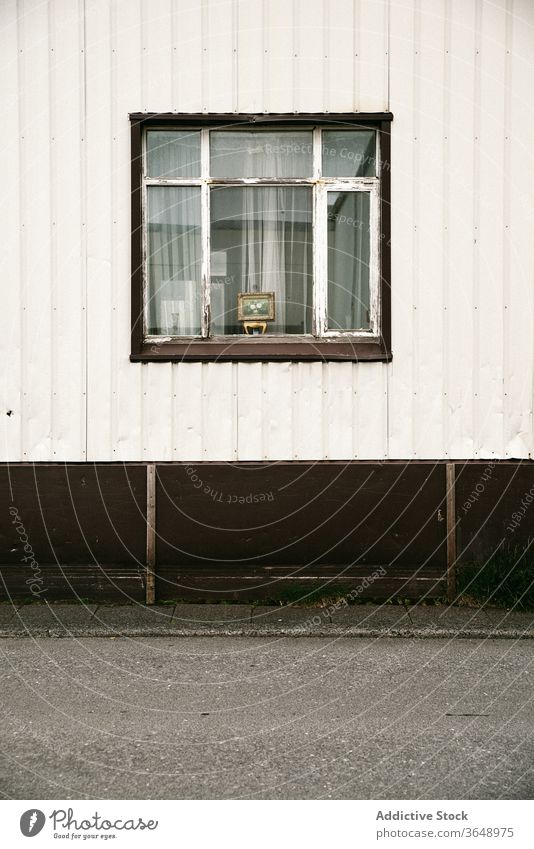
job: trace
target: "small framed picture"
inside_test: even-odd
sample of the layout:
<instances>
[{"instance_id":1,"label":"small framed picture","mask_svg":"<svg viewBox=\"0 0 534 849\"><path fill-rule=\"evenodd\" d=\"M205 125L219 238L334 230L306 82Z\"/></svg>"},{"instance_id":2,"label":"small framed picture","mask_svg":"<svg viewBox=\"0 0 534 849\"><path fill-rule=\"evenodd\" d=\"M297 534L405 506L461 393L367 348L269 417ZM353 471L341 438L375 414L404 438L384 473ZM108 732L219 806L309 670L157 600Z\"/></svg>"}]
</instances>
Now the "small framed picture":
<instances>
[{"instance_id":1,"label":"small framed picture","mask_svg":"<svg viewBox=\"0 0 534 849\"><path fill-rule=\"evenodd\" d=\"M275 296L273 292L263 292L259 293L238 293L238 321L257 320L269 321L275 319Z\"/></svg>"}]
</instances>

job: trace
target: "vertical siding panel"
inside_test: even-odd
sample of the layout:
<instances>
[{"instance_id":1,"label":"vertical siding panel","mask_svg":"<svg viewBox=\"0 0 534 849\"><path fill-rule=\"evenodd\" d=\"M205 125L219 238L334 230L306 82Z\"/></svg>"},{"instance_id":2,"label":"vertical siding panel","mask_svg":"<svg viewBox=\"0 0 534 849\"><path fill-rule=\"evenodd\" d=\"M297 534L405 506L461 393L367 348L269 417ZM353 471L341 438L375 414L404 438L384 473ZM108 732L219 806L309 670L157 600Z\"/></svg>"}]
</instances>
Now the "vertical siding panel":
<instances>
[{"instance_id":1,"label":"vertical siding panel","mask_svg":"<svg viewBox=\"0 0 534 849\"><path fill-rule=\"evenodd\" d=\"M296 99L295 110L305 112L324 111L324 59L323 0L295 0L296 25L295 30L295 45L296 71L297 75L295 95Z\"/></svg>"},{"instance_id":2,"label":"vertical siding panel","mask_svg":"<svg viewBox=\"0 0 534 849\"><path fill-rule=\"evenodd\" d=\"M354 99L354 4L353 0L325 0L325 4L328 26L325 36L327 61L327 73L325 81L325 108L330 112L349 112L353 109Z\"/></svg>"},{"instance_id":3,"label":"vertical siding panel","mask_svg":"<svg viewBox=\"0 0 534 849\"><path fill-rule=\"evenodd\" d=\"M202 41L202 3L190 0L174 0L173 72L173 108L178 111L189 112L201 112L204 106L202 94L202 62L203 58Z\"/></svg>"},{"instance_id":4,"label":"vertical siding panel","mask_svg":"<svg viewBox=\"0 0 534 849\"><path fill-rule=\"evenodd\" d=\"M144 84L145 110L153 112L169 112L172 106L172 0L143 0L143 58L145 71Z\"/></svg>"},{"instance_id":5,"label":"vertical siding panel","mask_svg":"<svg viewBox=\"0 0 534 849\"><path fill-rule=\"evenodd\" d=\"M228 461L236 457L235 429L236 403L236 396L233 375L233 363L208 363L204 365L203 388L203 446L204 460L223 460Z\"/></svg>"},{"instance_id":6,"label":"vertical siding panel","mask_svg":"<svg viewBox=\"0 0 534 849\"><path fill-rule=\"evenodd\" d=\"M416 160L414 115L416 108L414 80L415 66L415 12L411 0L393 3L391 8L390 71L390 107L395 116L392 132L391 211L392 222L391 253L393 274L392 289L392 339L393 359L389 367L389 455L391 459L412 457L414 449L413 436L413 375L414 353L413 348L416 329L414 322L414 260L413 253L415 186L414 165Z\"/></svg>"},{"instance_id":7,"label":"vertical siding panel","mask_svg":"<svg viewBox=\"0 0 534 849\"><path fill-rule=\"evenodd\" d=\"M267 25L266 36L267 50L265 67L264 98L264 110L271 112L290 112L295 109L294 100L295 76L293 34L293 5L296 0L264 0L266 4L266 19Z\"/></svg>"},{"instance_id":8,"label":"vertical siding panel","mask_svg":"<svg viewBox=\"0 0 534 849\"><path fill-rule=\"evenodd\" d=\"M295 459L304 460L322 459L324 454L323 441L323 424L322 409L323 405L322 390L322 362L312 363L302 362L294 365L294 407L293 430Z\"/></svg>"},{"instance_id":9,"label":"vertical siding panel","mask_svg":"<svg viewBox=\"0 0 534 849\"><path fill-rule=\"evenodd\" d=\"M293 407L294 403L293 388L293 372L297 367L289 363L272 363L265 364L263 381L265 390L263 408L264 452L264 459L277 460L290 460L294 458L293 449Z\"/></svg>"},{"instance_id":10,"label":"vertical siding panel","mask_svg":"<svg viewBox=\"0 0 534 849\"><path fill-rule=\"evenodd\" d=\"M475 190L474 157L475 75L476 38L475 31L475 7L460 0L450 0L450 101L447 132L448 139L447 212L447 254L446 261L447 283L447 403L446 408L448 435L447 451L450 458L463 459L473 456L474 447L473 434L473 372L472 365L474 345L474 233L473 202Z\"/></svg>"},{"instance_id":11,"label":"vertical siding panel","mask_svg":"<svg viewBox=\"0 0 534 849\"><path fill-rule=\"evenodd\" d=\"M324 421L323 426L325 430L325 459L338 460L347 460L353 457L353 404L352 363L328 363L323 365L324 377Z\"/></svg>"},{"instance_id":12,"label":"vertical siding panel","mask_svg":"<svg viewBox=\"0 0 534 849\"><path fill-rule=\"evenodd\" d=\"M148 363L143 366L143 401L145 417L143 432L143 459L165 461L173 459L172 444L172 410L173 404L172 363Z\"/></svg>"},{"instance_id":13,"label":"vertical siding panel","mask_svg":"<svg viewBox=\"0 0 534 849\"><path fill-rule=\"evenodd\" d=\"M387 453L387 399L386 394L387 386L386 382L387 376L386 367L380 364L369 364L359 363L358 368L357 423L358 433L358 443L357 458L361 460L368 459L383 459Z\"/></svg>"},{"instance_id":14,"label":"vertical siding panel","mask_svg":"<svg viewBox=\"0 0 534 849\"><path fill-rule=\"evenodd\" d=\"M531 99L534 88L534 68L532 62L534 51L534 20L532 3L527 0L515 0L508 3L507 35L506 102L505 172L504 177L505 203L505 334L504 345L506 390L504 412L505 429L504 452L506 457L524 458L532 456L532 437L534 342L533 325L534 241L532 237L534 218L534 116L525 106Z\"/></svg>"},{"instance_id":15,"label":"vertical siding panel","mask_svg":"<svg viewBox=\"0 0 534 849\"><path fill-rule=\"evenodd\" d=\"M180 363L173 366L173 459L178 460L196 460L203 459L203 394L202 382L204 367L202 363Z\"/></svg>"},{"instance_id":16,"label":"vertical siding panel","mask_svg":"<svg viewBox=\"0 0 534 849\"><path fill-rule=\"evenodd\" d=\"M238 416L237 433L238 437L237 450L238 460L253 460L262 458L263 454L262 433L263 428L262 417L263 400L262 363L238 363L236 368L237 372L237 412Z\"/></svg>"},{"instance_id":17,"label":"vertical siding panel","mask_svg":"<svg viewBox=\"0 0 534 849\"><path fill-rule=\"evenodd\" d=\"M82 77L83 61L79 9L69 0L55 0L50 7L52 11L51 53L52 127L52 248L54 256L52 288L53 306L53 412L54 430L52 436L53 458L57 460L85 460L86 422L85 383L86 360L85 353L85 295L82 246L80 222L82 215L80 191L82 162L81 157Z\"/></svg>"},{"instance_id":18,"label":"vertical siding panel","mask_svg":"<svg viewBox=\"0 0 534 849\"><path fill-rule=\"evenodd\" d=\"M51 434L52 430L52 391L51 252L50 118L48 18L47 6L38 0L27 0L18 9L23 16L22 27L23 37L20 49L23 78L22 103L23 125L20 132L24 137L22 169L24 220L25 276L23 280L24 302L24 351L23 384L24 398L23 417L26 445L23 454L25 460L42 461L52 458Z\"/></svg>"},{"instance_id":19,"label":"vertical siding panel","mask_svg":"<svg viewBox=\"0 0 534 849\"><path fill-rule=\"evenodd\" d=\"M86 91L87 237L88 383L88 460L107 459L112 455L112 411L111 404L114 363L112 355L113 325L112 260L112 241L111 222L112 190L110 75L111 48L110 43L110 0L90 0L86 7Z\"/></svg>"},{"instance_id":20,"label":"vertical siding panel","mask_svg":"<svg viewBox=\"0 0 534 849\"><path fill-rule=\"evenodd\" d=\"M264 43L263 34L263 0L239 0L238 7L237 53L238 65L238 98L237 110L244 112L260 112L264 110L263 87Z\"/></svg>"},{"instance_id":21,"label":"vertical siding panel","mask_svg":"<svg viewBox=\"0 0 534 849\"><path fill-rule=\"evenodd\" d=\"M3 171L3 197L0 206L0 228L3 238L3 248L0 263L3 285L2 292L4 309L7 322L1 337L0 348L3 368L0 416L0 458L2 462L22 459L22 405L21 372L22 339L21 328L22 300L21 296L22 274L21 254L24 250L20 232L22 174L19 152L21 129L19 125L19 79L18 64L19 50L17 21L18 13L16 0L3 3L3 19L0 31L0 55L2 59L0 79L0 97L6 111L6 120L2 129L3 153L8 166Z\"/></svg>"},{"instance_id":22,"label":"vertical siding panel","mask_svg":"<svg viewBox=\"0 0 534 849\"><path fill-rule=\"evenodd\" d=\"M388 107L388 9L387 0L359 0L358 26L359 30L359 46L356 73L358 88L355 104L356 111L385 111Z\"/></svg>"},{"instance_id":23,"label":"vertical siding panel","mask_svg":"<svg viewBox=\"0 0 534 849\"><path fill-rule=\"evenodd\" d=\"M479 457L502 456L503 448L503 237L504 230L503 213L503 177L505 128L504 124L505 20L505 0L482 5L480 96L480 127L479 138L475 140L480 169L479 202L479 225L477 237L477 249L479 269L478 303L474 305L478 310L478 429L476 435Z\"/></svg>"},{"instance_id":24,"label":"vertical siding panel","mask_svg":"<svg viewBox=\"0 0 534 849\"><path fill-rule=\"evenodd\" d=\"M127 0L116 0L113 5L113 26L112 44L113 56L111 89L114 105L111 118L112 141L112 217L111 221L113 261L112 277L113 289L112 320L112 343L107 352L112 362L112 396L111 400L112 436L112 450L110 459L125 461L138 460L142 455L141 414L142 405L141 384L142 365L129 362L130 344L130 257L130 128L128 113L142 110L142 46L141 5Z\"/></svg>"},{"instance_id":25,"label":"vertical siding panel","mask_svg":"<svg viewBox=\"0 0 534 849\"><path fill-rule=\"evenodd\" d=\"M207 20L208 28L204 46L204 54L203 59L206 64L208 86L207 105L207 112L231 112L235 110L237 101L236 82L236 64L237 58L234 53L235 0L210 0L207 4Z\"/></svg>"},{"instance_id":26,"label":"vertical siding panel","mask_svg":"<svg viewBox=\"0 0 534 849\"><path fill-rule=\"evenodd\" d=\"M417 234L416 276L418 292L417 307L417 335L415 339L417 367L415 378L414 412L416 428L416 457L423 459L443 457L443 305L443 191L444 139L443 113L444 81L444 38L445 30L443 0L435 0L432 4L423 4L417 46L418 61L417 88L417 108L418 128L414 142L417 153L416 209L417 213L414 223Z\"/></svg>"}]
</instances>

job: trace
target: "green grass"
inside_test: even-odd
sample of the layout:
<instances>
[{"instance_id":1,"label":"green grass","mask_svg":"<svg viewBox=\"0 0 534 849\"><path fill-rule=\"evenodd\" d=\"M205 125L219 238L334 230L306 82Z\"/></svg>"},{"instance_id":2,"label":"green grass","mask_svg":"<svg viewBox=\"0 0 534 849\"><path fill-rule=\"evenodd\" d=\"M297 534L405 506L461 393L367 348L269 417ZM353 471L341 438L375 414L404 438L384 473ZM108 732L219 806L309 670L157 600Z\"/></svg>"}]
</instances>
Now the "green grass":
<instances>
[{"instance_id":1,"label":"green grass","mask_svg":"<svg viewBox=\"0 0 534 849\"><path fill-rule=\"evenodd\" d=\"M526 548L503 546L484 562L471 562L457 566L457 591L461 598L461 603L467 604L471 603L478 604L486 603L493 606L529 610L534 610L534 550L530 545Z\"/></svg>"}]
</instances>

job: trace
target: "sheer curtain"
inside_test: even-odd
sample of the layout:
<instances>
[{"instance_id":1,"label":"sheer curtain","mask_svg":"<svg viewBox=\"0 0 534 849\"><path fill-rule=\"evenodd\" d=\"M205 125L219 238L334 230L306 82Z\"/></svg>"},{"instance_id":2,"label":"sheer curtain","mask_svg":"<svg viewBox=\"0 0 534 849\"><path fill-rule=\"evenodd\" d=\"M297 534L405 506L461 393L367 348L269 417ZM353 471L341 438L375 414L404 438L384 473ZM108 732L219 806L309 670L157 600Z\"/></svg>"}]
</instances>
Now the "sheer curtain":
<instances>
[{"instance_id":1,"label":"sheer curtain","mask_svg":"<svg viewBox=\"0 0 534 849\"><path fill-rule=\"evenodd\" d=\"M350 330L367 329L370 325L370 196L368 192L328 192L328 328L332 330Z\"/></svg>"},{"instance_id":2,"label":"sheer curtain","mask_svg":"<svg viewBox=\"0 0 534 849\"><path fill-rule=\"evenodd\" d=\"M286 332L288 310L292 319L294 312L306 311L308 304L308 287L303 284L311 270L308 266L308 254L305 237L297 219L302 213L299 203L298 189L285 187L263 187L259 190L244 190L243 195L243 238L241 250L242 280L242 292L275 292L275 320L269 323L269 330L273 332ZM300 286L294 276L301 279Z\"/></svg>"},{"instance_id":3,"label":"sheer curtain","mask_svg":"<svg viewBox=\"0 0 534 849\"><path fill-rule=\"evenodd\" d=\"M201 276L200 191L199 187L148 187L148 216L149 314L149 333L169 335L194 335L200 333Z\"/></svg>"},{"instance_id":4,"label":"sheer curtain","mask_svg":"<svg viewBox=\"0 0 534 849\"><path fill-rule=\"evenodd\" d=\"M242 333L243 329L237 320L236 310L238 293L273 292L275 296L275 320L268 322L268 332L283 333L311 333L312 229L312 196L309 187L286 187L271 186L233 187L212 189L212 224L211 237L212 251L225 253L227 259L228 283L222 287L219 280L212 288L212 313L216 333Z\"/></svg>"}]
</instances>

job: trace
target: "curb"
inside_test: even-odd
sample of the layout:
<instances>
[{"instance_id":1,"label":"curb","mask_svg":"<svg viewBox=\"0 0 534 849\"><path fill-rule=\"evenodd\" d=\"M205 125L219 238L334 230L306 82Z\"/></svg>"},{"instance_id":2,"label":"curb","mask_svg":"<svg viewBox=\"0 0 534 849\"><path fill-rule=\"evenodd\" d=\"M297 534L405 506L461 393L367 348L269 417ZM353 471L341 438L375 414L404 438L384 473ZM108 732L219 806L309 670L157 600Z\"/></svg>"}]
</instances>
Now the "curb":
<instances>
[{"instance_id":1,"label":"curb","mask_svg":"<svg viewBox=\"0 0 534 849\"><path fill-rule=\"evenodd\" d=\"M242 637L257 638L280 637L303 638L382 638L443 639L534 639L534 629L478 628L403 628L345 627L327 626L311 630L289 626L256 628L252 627L190 627L182 628L170 627L157 629L148 627L110 628L95 627L79 628L24 628L18 627L0 629L0 639L19 638L96 638L211 637Z\"/></svg>"}]
</instances>

